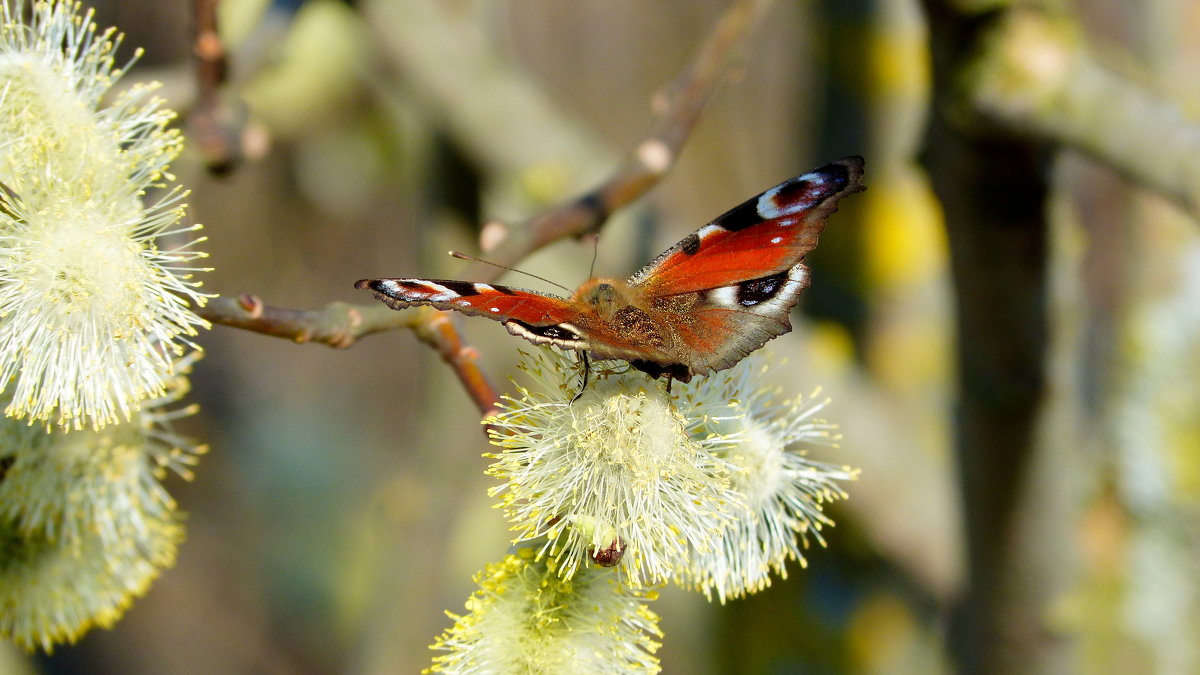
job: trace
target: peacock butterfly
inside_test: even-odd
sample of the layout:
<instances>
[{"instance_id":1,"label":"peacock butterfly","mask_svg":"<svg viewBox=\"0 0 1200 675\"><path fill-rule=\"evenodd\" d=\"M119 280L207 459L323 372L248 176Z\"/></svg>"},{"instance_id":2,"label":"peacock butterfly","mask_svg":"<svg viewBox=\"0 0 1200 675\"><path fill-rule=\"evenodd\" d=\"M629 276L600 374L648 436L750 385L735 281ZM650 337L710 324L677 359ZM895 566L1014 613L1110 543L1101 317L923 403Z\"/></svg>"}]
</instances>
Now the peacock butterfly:
<instances>
[{"instance_id":1,"label":"peacock butterfly","mask_svg":"<svg viewBox=\"0 0 1200 675\"><path fill-rule=\"evenodd\" d=\"M664 376L685 382L697 375L729 368L773 338L791 330L789 312L810 282L804 256L817 245L818 237L842 197L862 190L863 158L849 156L782 183L732 209L675 244L627 280L594 277L584 282L569 298L493 284L446 280L388 278L358 280L355 288L372 290L375 296L394 309L425 305L501 321L511 333L535 343L582 351L598 359L622 359L653 377Z\"/></svg>"}]
</instances>

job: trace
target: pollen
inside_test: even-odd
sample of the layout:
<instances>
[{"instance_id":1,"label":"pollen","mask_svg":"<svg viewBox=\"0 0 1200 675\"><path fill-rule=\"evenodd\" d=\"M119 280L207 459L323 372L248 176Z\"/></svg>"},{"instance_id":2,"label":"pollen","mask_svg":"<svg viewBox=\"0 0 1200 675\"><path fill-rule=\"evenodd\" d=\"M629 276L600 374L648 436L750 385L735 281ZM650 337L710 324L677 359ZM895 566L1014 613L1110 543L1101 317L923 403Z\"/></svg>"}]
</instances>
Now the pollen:
<instances>
[{"instance_id":1,"label":"pollen","mask_svg":"<svg viewBox=\"0 0 1200 675\"><path fill-rule=\"evenodd\" d=\"M554 559L565 579L590 564L592 552L606 548L617 538L628 546L619 571L634 586L665 581L690 550L709 550L714 533L724 529L727 506L739 498L730 492L725 466L713 456L713 447L727 442L719 436L698 437L690 431L696 421L682 415L660 386L649 386L643 373L615 367L593 366L592 382L576 400L578 375L561 354L546 349L526 358L521 367L539 383L503 405L505 412L490 419L494 443L502 448L488 472L505 483L495 490L520 542L547 537L544 551Z\"/></svg>"},{"instance_id":2,"label":"pollen","mask_svg":"<svg viewBox=\"0 0 1200 675\"><path fill-rule=\"evenodd\" d=\"M151 95L154 86L134 85L105 98L122 73L112 58L120 38L111 31L98 32L89 14L78 16L75 2L34 3L28 25L20 22L25 3L3 4L0 45L0 181L6 189L0 197L0 390L12 396L5 412L9 416L66 428L99 427L130 418L146 398L161 395L172 373L172 358L190 344L186 338L207 324L188 308L205 300L192 276L201 269L188 264L205 255L191 247L203 239L176 235L179 246L162 247L160 237L194 232L199 226L179 226L184 211L182 190L162 184L169 163L181 149L181 134L167 125L175 115ZM152 190L162 195L155 201L146 198Z\"/></svg>"}]
</instances>

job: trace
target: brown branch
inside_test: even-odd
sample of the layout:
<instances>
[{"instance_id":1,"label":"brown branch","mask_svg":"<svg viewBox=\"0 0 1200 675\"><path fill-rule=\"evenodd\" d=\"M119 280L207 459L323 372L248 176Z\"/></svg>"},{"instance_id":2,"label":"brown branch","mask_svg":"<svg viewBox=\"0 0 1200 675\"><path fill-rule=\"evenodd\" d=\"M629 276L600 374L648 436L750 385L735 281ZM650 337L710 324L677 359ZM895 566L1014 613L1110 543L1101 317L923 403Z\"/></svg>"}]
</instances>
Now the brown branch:
<instances>
[{"instance_id":1,"label":"brown branch","mask_svg":"<svg viewBox=\"0 0 1200 675\"><path fill-rule=\"evenodd\" d=\"M414 315L394 312L385 307L357 306L336 302L319 311L286 309L265 305L256 295L244 294L236 298L220 297L211 300L196 312L203 318L215 324L225 325L301 343L314 342L337 348L346 348L365 335L401 327L415 328L420 319Z\"/></svg>"},{"instance_id":2,"label":"brown branch","mask_svg":"<svg viewBox=\"0 0 1200 675\"><path fill-rule=\"evenodd\" d=\"M410 328L421 342L431 347L452 369L484 418L496 413L499 396L478 362L479 351L464 342L449 314L425 307L399 312L384 305L359 306L340 302L331 303L321 310L298 310L267 306L255 295L243 294L234 298L221 296L211 299L202 307L196 309L197 314L209 322L291 340L298 343L319 343L335 348L348 348L364 336L400 328Z\"/></svg>"},{"instance_id":3,"label":"brown branch","mask_svg":"<svg viewBox=\"0 0 1200 675\"><path fill-rule=\"evenodd\" d=\"M991 122L1080 151L1124 175L1133 182L1162 194L1199 218L1200 214L1200 123L1183 117L1179 105L1102 65L1079 39L1076 27L1065 19L1055 19L1033 10L1009 11L988 37L966 84L966 95L973 109Z\"/></svg>"},{"instance_id":4,"label":"brown branch","mask_svg":"<svg viewBox=\"0 0 1200 675\"><path fill-rule=\"evenodd\" d=\"M425 307L400 313L383 305L359 306L338 302L331 303L321 310L294 310L265 305L256 295L244 294L235 298L217 297L196 310L201 317L215 324L229 326L301 343L320 343L336 348L347 348L361 338L371 334L401 328L411 329L420 341L433 348L454 371L482 414L486 416L496 411L495 404L499 397L478 363L478 351L463 342L453 322L442 312Z\"/></svg>"},{"instance_id":5,"label":"brown branch","mask_svg":"<svg viewBox=\"0 0 1200 675\"><path fill-rule=\"evenodd\" d=\"M987 51L1011 10L999 10L982 17L960 11L953 0L925 0L933 67L934 105L921 155L945 218L956 309L956 372L955 445L965 538L966 583L950 622L948 640L955 673L998 673L1061 672L1071 644L1046 616L1052 603L1066 591L1062 574L1067 561L1062 541L1071 534L1069 520L1037 491L1061 484L1061 478L1043 474L1046 455L1063 449L1042 444L1038 433L1049 391L1046 356L1049 345L1049 228L1046 199L1050 191L1048 165L1056 146L1042 136L1018 133L964 106L963 88L984 82L971 58ZM1037 519L1039 528L1027 527L1030 514Z\"/></svg>"},{"instance_id":6,"label":"brown branch","mask_svg":"<svg viewBox=\"0 0 1200 675\"><path fill-rule=\"evenodd\" d=\"M674 164L700 115L720 82L727 63L737 47L749 38L752 29L770 6L772 0L739 0L734 2L718 22L693 59L654 101L657 116L649 133L626 157L614 173L603 183L578 198L556 206L519 225L509 226L497 222L487 223L481 236L481 248L492 262L512 266L532 252L567 236L580 236L596 231L615 210L627 205L650 190ZM476 264L465 274L468 279L491 280L502 272L497 268Z\"/></svg>"},{"instance_id":7,"label":"brown branch","mask_svg":"<svg viewBox=\"0 0 1200 675\"><path fill-rule=\"evenodd\" d=\"M437 311L430 308L420 308L423 319L414 326L414 332L423 343L435 349L444 362L451 367L484 418L499 412L497 405L499 395L491 384L478 362L479 355L478 350L465 344L448 312Z\"/></svg>"},{"instance_id":8,"label":"brown branch","mask_svg":"<svg viewBox=\"0 0 1200 675\"><path fill-rule=\"evenodd\" d=\"M222 94L228 73L227 52L218 32L217 19L217 0L194 0L193 6L195 33L193 52L196 62L197 97L195 107L188 119L191 138L198 148L208 169L215 174L225 174L233 170L243 157L240 136L241 123L235 121L240 117Z\"/></svg>"}]
</instances>

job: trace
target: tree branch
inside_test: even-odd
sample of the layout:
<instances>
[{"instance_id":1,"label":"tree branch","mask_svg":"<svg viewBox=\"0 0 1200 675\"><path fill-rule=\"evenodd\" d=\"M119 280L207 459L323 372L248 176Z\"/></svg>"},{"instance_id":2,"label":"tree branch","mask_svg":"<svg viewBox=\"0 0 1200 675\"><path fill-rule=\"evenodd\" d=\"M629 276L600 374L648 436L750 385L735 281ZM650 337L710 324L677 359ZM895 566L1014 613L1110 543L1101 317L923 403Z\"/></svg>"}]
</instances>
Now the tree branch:
<instances>
[{"instance_id":1,"label":"tree branch","mask_svg":"<svg viewBox=\"0 0 1200 675\"><path fill-rule=\"evenodd\" d=\"M203 307L196 310L201 317L215 324L225 325L303 343L314 342L337 348L349 347L361 337L374 333L404 327L414 329L421 319L414 314L399 313L382 306L357 306L339 302L331 303L322 310L297 310L267 306L256 295L242 294L236 298L218 297L211 300Z\"/></svg>"},{"instance_id":2,"label":"tree branch","mask_svg":"<svg viewBox=\"0 0 1200 675\"><path fill-rule=\"evenodd\" d=\"M444 313L428 308L416 308L401 313L382 305L358 306L340 302L331 303L321 310L294 310L265 305L256 295L244 294L236 298L216 297L197 310L198 315L210 322L304 343L312 342L345 349L364 336L399 328L410 328L421 342L433 348L454 371L484 417L495 412L495 402L500 398L478 363L479 352L464 342L454 324Z\"/></svg>"},{"instance_id":3,"label":"tree branch","mask_svg":"<svg viewBox=\"0 0 1200 675\"><path fill-rule=\"evenodd\" d=\"M1075 149L1116 170L1135 183L1164 195L1194 216L1200 217L1200 123L1185 118L1177 104L1103 66L1080 41L1071 23L1031 10L1010 10L983 42L983 48L970 73L966 94L973 109L996 124Z\"/></svg>"},{"instance_id":4,"label":"tree branch","mask_svg":"<svg viewBox=\"0 0 1200 675\"><path fill-rule=\"evenodd\" d=\"M198 148L206 166L212 173L225 174L234 169L243 156L239 135L241 125L232 121L237 117L222 95L228 72L227 52L217 30L217 0L193 0L193 19L195 35L193 45L193 55L196 60L196 104L188 119L191 138Z\"/></svg>"},{"instance_id":5,"label":"tree branch","mask_svg":"<svg viewBox=\"0 0 1200 675\"><path fill-rule=\"evenodd\" d=\"M650 132L632 150L608 179L582 196L556 206L518 225L511 226L496 222L486 224L481 235L481 247L490 260L501 265L512 266L531 253L549 244L569 236L580 236L597 231L614 211L629 204L649 191L674 164L705 106L721 81L721 76L735 49L745 41L771 4L771 0L738 0L729 7L691 61L653 101L657 114ZM492 280L502 272L497 268L476 264L465 273L468 279Z\"/></svg>"},{"instance_id":6,"label":"tree branch","mask_svg":"<svg viewBox=\"0 0 1200 675\"><path fill-rule=\"evenodd\" d=\"M1065 563L1061 542L1069 531L1064 520L1030 495L1037 480L1037 459L1050 449L1038 444L1037 425L1047 393L1049 227L1047 222L1048 164L1056 145L1039 135L1020 134L963 104L964 87L983 85L974 56L986 52L1011 10L980 16L964 14L952 0L923 0L929 21L935 99L921 157L945 216L956 308L957 386L955 438L966 545L966 584L949 627L953 669L960 673L997 673L1059 672L1069 644L1046 618L1048 604L1062 591L1056 575ZM1036 512L1046 527L1035 532L1021 527L1028 512Z\"/></svg>"}]
</instances>

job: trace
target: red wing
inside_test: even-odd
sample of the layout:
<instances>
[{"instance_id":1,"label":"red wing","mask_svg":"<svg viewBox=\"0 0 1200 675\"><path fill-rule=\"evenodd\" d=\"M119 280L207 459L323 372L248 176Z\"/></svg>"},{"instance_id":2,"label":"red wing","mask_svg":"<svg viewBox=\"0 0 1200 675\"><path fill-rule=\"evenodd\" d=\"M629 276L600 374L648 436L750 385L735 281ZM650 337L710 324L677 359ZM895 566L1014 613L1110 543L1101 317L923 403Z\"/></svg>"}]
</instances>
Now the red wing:
<instances>
[{"instance_id":1,"label":"red wing","mask_svg":"<svg viewBox=\"0 0 1200 675\"><path fill-rule=\"evenodd\" d=\"M652 299L659 320L670 328L677 357L694 375L729 368L771 339L791 330L789 313L808 284L807 268L802 264L797 264L786 272L716 288Z\"/></svg>"},{"instance_id":2,"label":"red wing","mask_svg":"<svg viewBox=\"0 0 1200 675\"><path fill-rule=\"evenodd\" d=\"M861 157L848 157L789 180L732 209L678 243L630 278L629 282L651 298L729 286L781 273L800 263L807 252L814 248L828 216L835 211L841 197L866 189L861 184L863 161Z\"/></svg>"},{"instance_id":3,"label":"red wing","mask_svg":"<svg viewBox=\"0 0 1200 675\"><path fill-rule=\"evenodd\" d=\"M499 321L515 320L533 326L553 325L570 321L575 312L564 298L503 286L459 281L387 278L359 280L355 288L372 290L376 297L395 310L427 304L441 310L454 310L468 315L483 316Z\"/></svg>"},{"instance_id":4,"label":"red wing","mask_svg":"<svg viewBox=\"0 0 1200 675\"><path fill-rule=\"evenodd\" d=\"M590 307L577 308L570 301L556 296L502 286L460 281L387 278L360 280L355 287L373 291L376 297L394 309L426 305L442 310L454 310L468 315L483 316L503 322L509 332L537 344L552 344L566 349L589 350L599 358L668 358L658 346L635 344L648 341L647 334L631 340L636 332L616 330L611 323L600 319ZM642 325L633 327L649 331L652 327Z\"/></svg>"}]
</instances>

